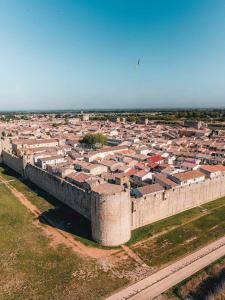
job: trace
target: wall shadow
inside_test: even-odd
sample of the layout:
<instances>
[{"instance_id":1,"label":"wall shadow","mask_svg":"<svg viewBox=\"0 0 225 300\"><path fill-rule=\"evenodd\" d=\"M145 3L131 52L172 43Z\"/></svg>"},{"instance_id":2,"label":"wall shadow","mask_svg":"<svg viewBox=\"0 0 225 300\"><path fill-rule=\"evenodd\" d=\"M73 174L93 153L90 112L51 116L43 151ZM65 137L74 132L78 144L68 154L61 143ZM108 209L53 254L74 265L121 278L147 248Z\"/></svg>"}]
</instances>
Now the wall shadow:
<instances>
[{"instance_id":1,"label":"wall shadow","mask_svg":"<svg viewBox=\"0 0 225 300\"><path fill-rule=\"evenodd\" d=\"M91 222L87 219L78 213L74 211L70 208L64 205L59 206L44 212L39 216L39 220L40 222L62 230L67 232L73 235L92 241L91 226Z\"/></svg>"},{"instance_id":2,"label":"wall shadow","mask_svg":"<svg viewBox=\"0 0 225 300\"><path fill-rule=\"evenodd\" d=\"M206 300L206 299L217 291L218 291L218 287L225 282L225 269L222 269L218 274L210 276L204 280L197 286L195 290L190 292L186 297L185 299L196 300ZM175 290L175 294L180 298L181 296L179 292L180 287L179 287Z\"/></svg>"},{"instance_id":3,"label":"wall shadow","mask_svg":"<svg viewBox=\"0 0 225 300\"><path fill-rule=\"evenodd\" d=\"M9 176L16 177L17 179L21 178L21 175L15 171L11 169L7 166L2 163L0 163L0 166L3 170L2 174Z\"/></svg>"},{"instance_id":4,"label":"wall shadow","mask_svg":"<svg viewBox=\"0 0 225 300\"><path fill-rule=\"evenodd\" d=\"M223 269L216 275L211 277L211 276L209 277L201 283L195 292L189 294L189 298L191 295L191 299L196 300L205 300L209 296L212 294L217 291L219 285L225 281L225 269Z\"/></svg>"}]
</instances>

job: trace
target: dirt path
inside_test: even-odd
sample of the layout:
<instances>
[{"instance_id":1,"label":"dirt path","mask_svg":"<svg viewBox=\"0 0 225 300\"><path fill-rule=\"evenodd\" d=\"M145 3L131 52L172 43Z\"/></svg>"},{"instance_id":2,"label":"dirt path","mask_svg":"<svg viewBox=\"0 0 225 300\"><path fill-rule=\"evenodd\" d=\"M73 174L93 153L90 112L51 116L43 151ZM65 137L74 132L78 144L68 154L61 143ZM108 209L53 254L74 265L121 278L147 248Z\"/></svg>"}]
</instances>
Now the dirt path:
<instances>
[{"instance_id":1,"label":"dirt path","mask_svg":"<svg viewBox=\"0 0 225 300\"><path fill-rule=\"evenodd\" d=\"M74 239L74 238L71 234L61 230L56 227L53 221L46 217L45 216L45 220L50 226L42 224L37 219L33 222L37 227L41 228L45 235L51 238L53 244L57 245L62 244L70 248L75 252L85 256L89 256L89 257L98 259L99 258L105 258L122 250L120 249L113 250L100 249L92 247L89 247ZM41 215L40 210L33 204L20 192L14 187L10 183L10 181L5 180L0 175L0 183L4 184L21 203L37 218Z\"/></svg>"},{"instance_id":2,"label":"dirt path","mask_svg":"<svg viewBox=\"0 0 225 300\"><path fill-rule=\"evenodd\" d=\"M127 246L125 245L120 246L122 247L124 251L128 254L128 256L135 260L138 264L146 268L152 269L140 258L140 257Z\"/></svg>"}]
</instances>

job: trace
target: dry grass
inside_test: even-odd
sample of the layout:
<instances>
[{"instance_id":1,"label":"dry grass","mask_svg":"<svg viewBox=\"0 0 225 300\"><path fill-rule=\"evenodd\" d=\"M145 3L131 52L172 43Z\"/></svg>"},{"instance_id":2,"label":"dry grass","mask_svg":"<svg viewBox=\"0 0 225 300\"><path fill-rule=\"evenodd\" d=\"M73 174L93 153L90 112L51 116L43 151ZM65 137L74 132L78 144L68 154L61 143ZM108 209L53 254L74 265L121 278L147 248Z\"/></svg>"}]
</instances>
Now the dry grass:
<instances>
[{"instance_id":1,"label":"dry grass","mask_svg":"<svg viewBox=\"0 0 225 300\"><path fill-rule=\"evenodd\" d=\"M113 270L113 267L105 268L98 262L90 259L85 259L75 254L69 249L63 246L53 247L50 244L50 240L43 235L41 230L33 225L33 217L26 209L11 193L4 185L0 185L0 290L0 300L18 300L31 299L36 300L55 299L59 300L80 299L100 299L111 293L129 282L129 279L125 276L118 276L117 272ZM123 261L120 267L123 270Z\"/></svg>"}]
</instances>

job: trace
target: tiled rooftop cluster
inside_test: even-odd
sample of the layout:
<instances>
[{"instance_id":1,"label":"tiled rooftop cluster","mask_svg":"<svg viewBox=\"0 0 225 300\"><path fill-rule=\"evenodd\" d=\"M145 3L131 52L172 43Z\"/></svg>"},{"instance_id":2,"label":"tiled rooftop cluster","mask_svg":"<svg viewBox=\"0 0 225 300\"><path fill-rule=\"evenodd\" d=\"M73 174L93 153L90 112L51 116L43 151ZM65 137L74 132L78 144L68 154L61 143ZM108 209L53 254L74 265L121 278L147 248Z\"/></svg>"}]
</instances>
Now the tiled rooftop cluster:
<instances>
[{"instance_id":1,"label":"tiled rooftop cluster","mask_svg":"<svg viewBox=\"0 0 225 300\"><path fill-rule=\"evenodd\" d=\"M88 115L84 115L82 120L74 117L65 121L51 114L41 117L35 114L28 120L18 119L14 121L0 123L0 129L5 150L12 152L16 155L25 157L28 161L70 182L88 189L101 185L100 190L107 188L107 183L123 186L130 187L132 196L138 197L167 189L175 188L181 185L193 184L225 173L225 130L211 130L206 125L202 126L200 122L189 122L172 125L145 121L143 124L128 123L124 118L121 122L101 121L89 121ZM96 150L89 149L80 143L83 136L88 133L101 133L107 137L108 145Z\"/></svg>"}]
</instances>

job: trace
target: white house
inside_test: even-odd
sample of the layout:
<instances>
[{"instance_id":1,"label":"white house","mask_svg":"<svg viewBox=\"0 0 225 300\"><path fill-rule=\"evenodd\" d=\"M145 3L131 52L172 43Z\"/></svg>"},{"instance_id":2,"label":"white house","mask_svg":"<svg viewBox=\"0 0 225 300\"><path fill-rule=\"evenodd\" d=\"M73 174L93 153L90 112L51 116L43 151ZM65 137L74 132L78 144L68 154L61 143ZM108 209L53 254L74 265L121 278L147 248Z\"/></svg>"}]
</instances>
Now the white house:
<instances>
[{"instance_id":1,"label":"white house","mask_svg":"<svg viewBox=\"0 0 225 300\"><path fill-rule=\"evenodd\" d=\"M46 165L53 165L61 163L66 162L66 160L63 156L59 156L60 155L56 156L50 156L42 158L39 158L37 161L37 165L41 167L42 169L46 169Z\"/></svg>"}]
</instances>

